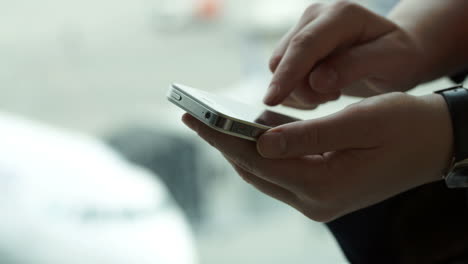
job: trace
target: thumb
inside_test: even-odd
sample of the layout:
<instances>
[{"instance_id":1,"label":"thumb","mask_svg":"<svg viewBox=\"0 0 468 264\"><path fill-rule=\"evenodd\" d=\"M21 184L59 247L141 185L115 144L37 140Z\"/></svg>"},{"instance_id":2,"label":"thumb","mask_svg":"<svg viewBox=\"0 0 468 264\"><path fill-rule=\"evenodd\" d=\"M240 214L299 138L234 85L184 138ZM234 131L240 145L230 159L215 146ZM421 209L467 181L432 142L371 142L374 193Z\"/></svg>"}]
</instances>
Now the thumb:
<instances>
[{"instance_id":1,"label":"thumb","mask_svg":"<svg viewBox=\"0 0 468 264\"><path fill-rule=\"evenodd\" d=\"M383 47L387 45L385 41L381 40L376 41L355 47L332 56L326 59L313 70L309 76L309 84L312 90L321 93L326 93L335 92L370 77L374 77L378 73L385 73L382 68L390 68L384 64L390 63L388 59L389 48Z\"/></svg>"},{"instance_id":2,"label":"thumb","mask_svg":"<svg viewBox=\"0 0 468 264\"><path fill-rule=\"evenodd\" d=\"M374 147L373 132L373 124L368 121L368 114L360 115L358 111L348 111L344 110L333 115L319 119L302 121L295 122L276 127L264 133L257 141L257 147L258 151L263 157L270 158L284 158L299 157L307 155L321 154L327 152L349 149L360 149Z\"/></svg>"}]
</instances>

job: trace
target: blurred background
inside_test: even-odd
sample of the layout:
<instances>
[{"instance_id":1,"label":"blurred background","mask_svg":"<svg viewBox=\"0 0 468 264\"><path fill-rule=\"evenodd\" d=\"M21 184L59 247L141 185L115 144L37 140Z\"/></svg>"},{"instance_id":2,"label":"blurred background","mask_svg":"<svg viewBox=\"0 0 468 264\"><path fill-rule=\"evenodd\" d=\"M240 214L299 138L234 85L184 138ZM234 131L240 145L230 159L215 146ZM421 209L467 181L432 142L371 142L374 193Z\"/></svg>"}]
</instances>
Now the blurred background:
<instances>
[{"instance_id":1,"label":"blurred background","mask_svg":"<svg viewBox=\"0 0 468 264\"><path fill-rule=\"evenodd\" d=\"M344 259L334 240L324 226L309 220L294 210L260 193L241 180L220 156L180 123L181 110L167 102L164 96L170 83L177 82L259 104L269 82L268 60L270 54L283 34L296 23L306 6L315 1L291 0L17 0L0 2L0 184L2 189L0 231L0 263L157 263L345 263ZM358 99L345 97L338 101L327 104L312 112L278 109L303 118L313 118L337 111ZM392 0L357 1L378 13L385 14L397 2Z\"/></svg>"}]
</instances>

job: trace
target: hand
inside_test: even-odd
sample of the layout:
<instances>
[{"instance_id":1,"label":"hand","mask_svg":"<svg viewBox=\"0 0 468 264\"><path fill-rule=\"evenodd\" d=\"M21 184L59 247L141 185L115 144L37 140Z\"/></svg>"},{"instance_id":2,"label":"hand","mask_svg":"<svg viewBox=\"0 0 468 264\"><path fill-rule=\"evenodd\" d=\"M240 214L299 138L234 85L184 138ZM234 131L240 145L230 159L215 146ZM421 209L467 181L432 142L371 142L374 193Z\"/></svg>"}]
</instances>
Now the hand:
<instances>
[{"instance_id":1,"label":"hand","mask_svg":"<svg viewBox=\"0 0 468 264\"><path fill-rule=\"evenodd\" d=\"M335 114L319 119L295 122L271 129L259 138L257 144L215 131L187 114L183 116L183 121L203 138L220 151L233 165L240 176L261 191L292 206L310 218L317 221L329 221L348 213L374 204L411 188L441 179L444 171L448 167L452 154L452 136L450 116L443 98L436 94L420 97L416 97L401 93L392 93L366 99Z\"/></svg>"},{"instance_id":2,"label":"hand","mask_svg":"<svg viewBox=\"0 0 468 264\"><path fill-rule=\"evenodd\" d=\"M270 69L274 73L270 87L264 101L268 105L282 104L303 109L312 109L318 104L337 99L342 92L348 95L367 97L393 91L405 91L413 87L421 81L421 74L417 71L423 71L424 60L429 54L424 54L418 42L407 32L389 20L371 12L363 7L348 1L339 1L333 4L313 4L307 8L296 26L285 35L275 51L270 61Z\"/></svg>"}]
</instances>

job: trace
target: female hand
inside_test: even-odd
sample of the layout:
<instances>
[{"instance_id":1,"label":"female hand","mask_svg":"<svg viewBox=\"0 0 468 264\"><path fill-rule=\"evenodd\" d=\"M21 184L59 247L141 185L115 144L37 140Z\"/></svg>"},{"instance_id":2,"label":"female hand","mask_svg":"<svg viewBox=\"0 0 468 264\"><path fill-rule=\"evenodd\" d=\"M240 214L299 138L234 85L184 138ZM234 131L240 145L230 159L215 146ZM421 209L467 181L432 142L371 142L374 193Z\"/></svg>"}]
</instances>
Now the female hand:
<instances>
[{"instance_id":1,"label":"female hand","mask_svg":"<svg viewBox=\"0 0 468 264\"><path fill-rule=\"evenodd\" d=\"M371 205L414 187L441 179L443 173L450 161L452 153L452 134L450 117L444 99L436 94L420 97L416 97L401 93L391 93L366 99L335 114L319 119L295 122L276 127L268 131L259 138L257 144L215 131L187 114L183 116L183 121L203 138L220 151L232 164L241 177L261 191L292 206L310 218L317 221L329 221L348 213Z\"/></svg>"}]
</instances>

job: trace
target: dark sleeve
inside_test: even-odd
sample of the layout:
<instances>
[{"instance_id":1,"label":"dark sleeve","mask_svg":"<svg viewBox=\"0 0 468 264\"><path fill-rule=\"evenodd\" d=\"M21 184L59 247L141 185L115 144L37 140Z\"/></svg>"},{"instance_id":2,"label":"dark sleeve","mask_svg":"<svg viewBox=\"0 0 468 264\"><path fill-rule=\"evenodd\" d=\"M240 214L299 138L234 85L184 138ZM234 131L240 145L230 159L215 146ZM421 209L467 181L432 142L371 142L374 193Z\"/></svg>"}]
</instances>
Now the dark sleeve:
<instances>
[{"instance_id":1,"label":"dark sleeve","mask_svg":"<svg viewBox=\"0 0 468 264\"><path fill-rule=\"evenodd\" d=\"M468 207L466 201L466 189L448 189L443 181L438 181L408 191L372 206L359 210L328 223L328 227L336 239L348 261L353 264L395 264L432 263L430 264L468 263Z\"/></svg>"},{"instance_id":2,"label":"dark sleeve","mask_svg":"<svg viewBox=\"0 0 468 264\"><path fill-rule=\"evenodd\" d=\"M451 76L450 77L451 80L457 84L459 84L463 83L468 75L468 69L467 69Z\"/></svg>"}]
</instances>

